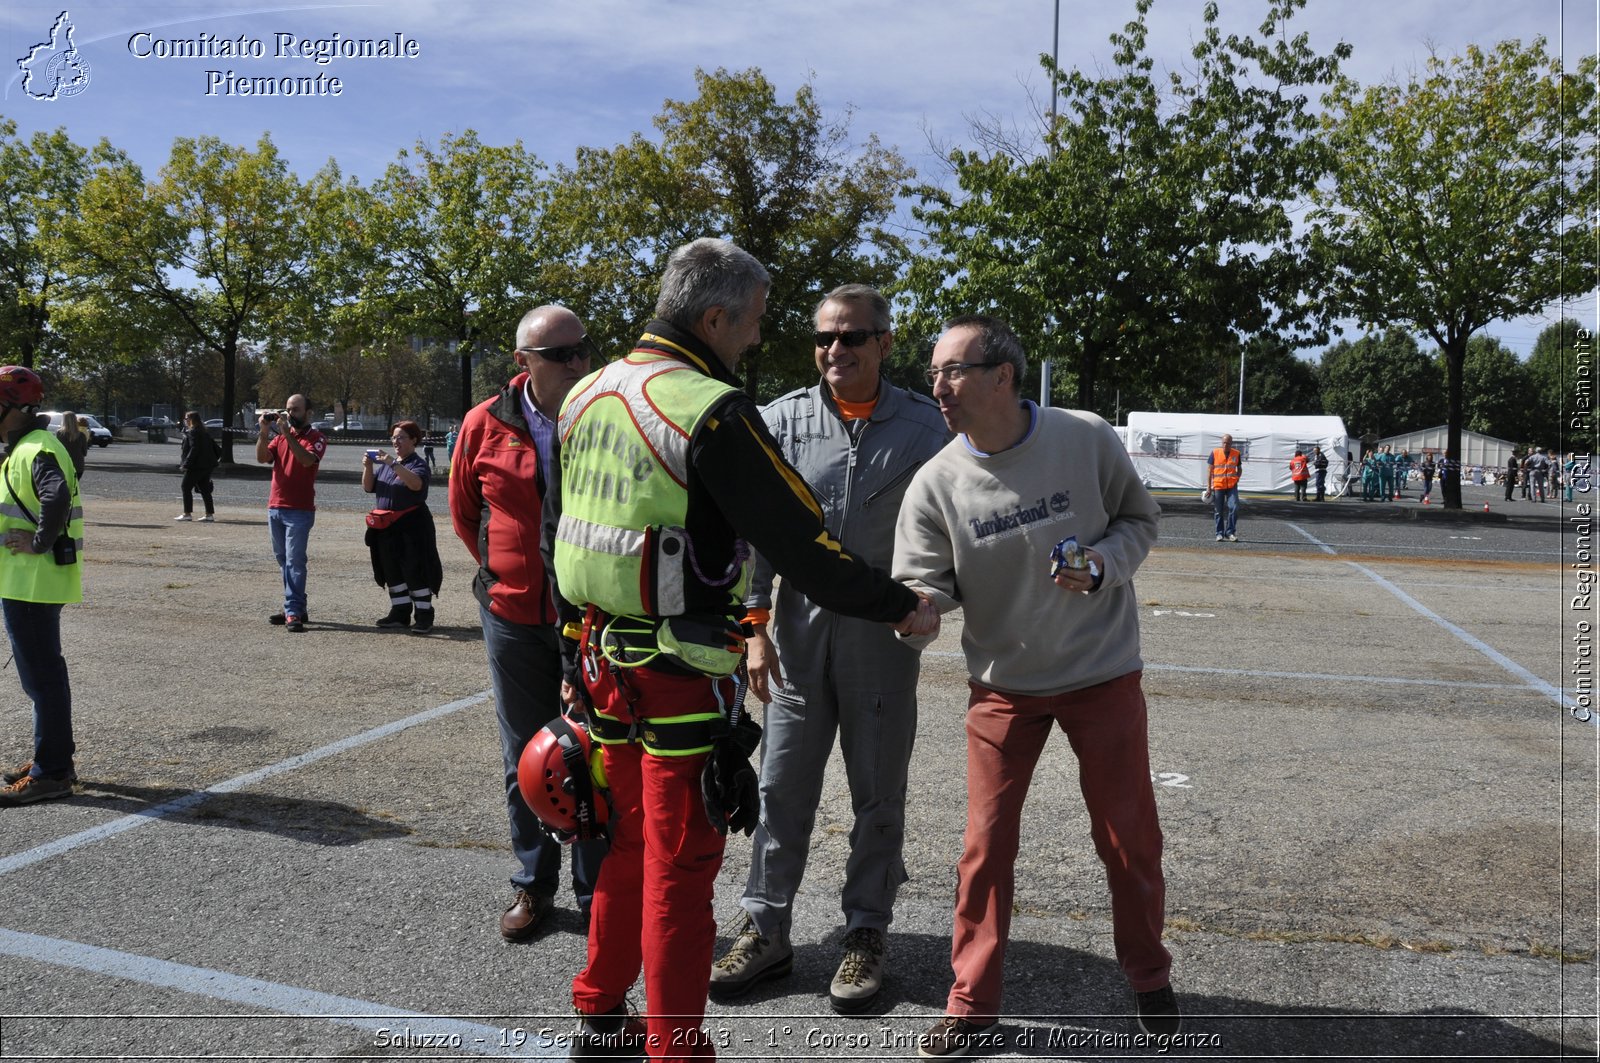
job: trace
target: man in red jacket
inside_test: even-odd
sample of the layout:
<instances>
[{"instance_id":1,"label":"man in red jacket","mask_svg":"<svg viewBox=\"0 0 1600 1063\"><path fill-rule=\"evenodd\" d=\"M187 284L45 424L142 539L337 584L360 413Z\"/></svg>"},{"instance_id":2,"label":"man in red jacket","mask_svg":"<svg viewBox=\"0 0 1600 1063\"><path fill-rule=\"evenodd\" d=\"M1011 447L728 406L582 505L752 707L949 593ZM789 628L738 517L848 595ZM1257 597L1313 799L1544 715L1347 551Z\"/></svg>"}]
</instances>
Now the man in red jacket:
<instances>
[{"instance_id":1,"label":"man in red jacket","mask_svg":"<svg viewBox=\"0 0 1600 1063\"><path fill-rule=\"evenodd\" d=\"M561 306L542 306L528 312L518 325L514 358L521 371L498 394L468 412L457 436L447 494L454 530L480 565L474 580L500 730L506 796L513 849L520 865L511 878L514 894L500 921L500 932L507 941L529 940L552 908L559 880L562 845L546 834L517 791L517 764L524 745L559 712L562 665L549 549L559 494L556 420L561 403L573 385L590 371L593 348L577 315ZM606 842L592 841L573 845L572 878L578 908L586 920Z\"/></svg>"}]
</instances>

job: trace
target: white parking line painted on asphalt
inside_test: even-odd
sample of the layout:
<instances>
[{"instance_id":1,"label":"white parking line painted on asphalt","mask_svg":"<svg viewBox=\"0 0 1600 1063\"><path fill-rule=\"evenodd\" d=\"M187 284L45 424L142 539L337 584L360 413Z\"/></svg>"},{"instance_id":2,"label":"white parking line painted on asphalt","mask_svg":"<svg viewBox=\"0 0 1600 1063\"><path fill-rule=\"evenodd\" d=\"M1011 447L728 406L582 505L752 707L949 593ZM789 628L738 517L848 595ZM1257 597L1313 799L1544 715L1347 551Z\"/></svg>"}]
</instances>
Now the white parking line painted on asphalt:
<instances>
[{"instance_id":1,"label":"white parking line painted on asphalt","mask_svg":"<svg viewBox=\"0 0 1600 1063\"><path fill-rule=\"evenodd\" d=\"M185 796L129 815L94 828L60 838L29 850L0 859L0 876L26 868L57 855L165 818L201 803L214 795L234 792L273 776L297 769L329 757L369 744L410 728L484 702L492 695L488 690L371 729Z\"/></svg>"},{"instance_id":2,"label":"white parking line painted on asphalt","mask_svg":"<svg viewBox=\"0 0 1600 1063\"><path fill-rule=\"evenodd\" d=\"M1575 708L1577 704L1560 690L1474 636L1430 610L1393 583L1362 565L1347 561L1348 565L1364 574L1420 614L1436 623L1461 641L1484 655L1510 673L1524 679L1531 687L1567 709ZM1600 714L1590 714L1588 722L1600 728Z\"/></svg>"},{"instance_id":3,"label":"white parking line painted on asphalt","mask_svg":"<svg viewBox=\"0 0 1600 1063\"><path fill-rule=\"evenodd\" d=\"M1304 537L1318 547L1325 553L1329 555L1336 555L1336 551L1332 547L1327 544L1322 542L1310 533L1296 524L1285 521L1285 525L1291 529Z\"/></svg>"},{"instance_id":4,"label":"white parking line painted on asphalt","mask_svg":"<svg viewBox=\"0 0 1600 1063\"><path fill-rule=\"evenodd\" d=\"M1163 664L1147 662L1143 667L1146 672L1198 673L1258 678L1392 685L1432 686L1454 689L1476 689L1544 692L1540 687L1519 683L1496 683L1365 675L1347 675L1318 673ZM925 650L922 655L964 660L962 652Z\"/></svg>"},{"instance_id":5,"label":"white parking line painted on asphalt","mask_svg":"<svg viewBox=\"0 0 1600 1063\"><path fill-rule=\"evenodd\" d=\"M509 1029L399 1009L364 1001L70 941L0 928L0 954L89 972L304 1019L318 1019L371 1031L374 1047L437 1047L492 1057L565 1059L571 1047L567 1040L539 1033L515 1048L504 1042ZM171 1023L171 1016L161 1016L163 1023Z\"/></svg>"},{"instance_id":6,"label":"white parking line painted on asphalt","mask_svg":"<svg viewBox=\"0 0 1600 1063\"><path fill-rule=\"evenodd\" d=\"M1505 670L1525 681L1527 687L1554 700L1565 709L1576 708L1576 703L1557 688L1461 628L1429 609L1392 582L1366 567L1353 561L1343 562L1365 575L1421 615L1433 621L1465 644L1481 653ZM1295 524L1283 522L1328 554L1337 556L1337 552L1331 547ZM1600 728L1600 714L1590 714L1588 722ZM1451 684L1465 686L1469 684Z\"/></svg>"}]
</instances>

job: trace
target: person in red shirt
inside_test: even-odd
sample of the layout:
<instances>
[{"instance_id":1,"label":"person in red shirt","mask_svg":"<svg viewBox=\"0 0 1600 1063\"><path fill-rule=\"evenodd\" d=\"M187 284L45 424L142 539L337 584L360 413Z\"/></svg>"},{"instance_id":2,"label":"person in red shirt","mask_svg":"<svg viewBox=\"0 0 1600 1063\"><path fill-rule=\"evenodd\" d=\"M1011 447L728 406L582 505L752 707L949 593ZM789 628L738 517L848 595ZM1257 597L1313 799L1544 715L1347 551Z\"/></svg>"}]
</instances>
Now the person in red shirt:
<instances>
[{"instance_id":1,"label":"person in red shirt","mask_svg":"<svg viewBox=\"0 0 1600 1063\"><path fill-rule=\"evenodd\" d=\"M502 390L467 413L455 441L447 493L453 529L479 566L472 588L478 601L503 753L503 779L513 850L518 865L511 878L512 898L499 923L501 937L514 943L531 939L554 907L564 847L546 832L517 790L517 765L523 748L560 710L563 673L553 572L547 560L555 523L559 470L556 423L560 405L573 385L589 372L596 351L579 318L564 306L546 305L527 312L517 329L513 356L518 372ZM586 921L606 846L602 839L572 844L571 879L579 912Z\"/></svg>"},{"instance_id":2,"label":"person in red shirt","mask_svg":"<svg viewBox=\"0 0 1600 1063\"><path fill-rule=\"evenodd\" d=\"M1296 501L1307 501L1307 488L1310 477L1309 463L1302 450L1297 449L1289 464L1289 469L1294 488L1294 496Z\"/></svg>"},{"instance_id":3,"label":"person in red shirt","mask_svg":"<svg viewBox=\"0 0 1600 1063\"><path fill-rule=\"evenodd\" d=\"M304 632L307 618L306 586L308 537L315 520L315 480L327 444L324 436L309 425L306 397L298 394L290 396L285 404L286 416L267 413L259 416L256 458L259 463L273 465L269 498L269 522L275 558L282 572L284 595L283 611L269 616L269 623L285 626L289 632Z\"/></svg>"}]
</instances>

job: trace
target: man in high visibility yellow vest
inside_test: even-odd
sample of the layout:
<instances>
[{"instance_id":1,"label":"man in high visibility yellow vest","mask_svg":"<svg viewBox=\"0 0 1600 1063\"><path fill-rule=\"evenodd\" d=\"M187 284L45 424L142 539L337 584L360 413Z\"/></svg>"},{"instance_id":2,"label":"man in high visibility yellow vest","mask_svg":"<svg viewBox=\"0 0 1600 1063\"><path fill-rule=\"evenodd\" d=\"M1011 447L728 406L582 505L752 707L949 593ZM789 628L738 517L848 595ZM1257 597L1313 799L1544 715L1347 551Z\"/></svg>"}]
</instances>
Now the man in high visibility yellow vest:
<instances>
[{"instance_id":1,"label":"man in high visibility yellow vest","mask_svg":"<svg viewBox=\"0 0 1600 1063\"><path fill-rule=\"evenodd\" d=\"M586 612L580 639L581 683L594 707L591 721L612 800L610 845L593 897L587 966L573 982L573 1003L582 1017L575 1055L625 1055L643 1046L652 1060L712 1059L715 1047L702 1027L715 934L712 895L728 828L753 831L760 808L755 774L747 762L755 743L742 727L729 732L747 565L753 547L794 587L824 609L887 623L908 634L932 634L938 618L928 602L855 556L827 530L818 500L783 455L734 372L743 353L759 342L770 276L750 254L723 240L705 238L679 247L669 258L653 319L631 353L577 383L560 411L561 513L553 550L560 595ZM629 1017L625 994L643 972L648 1002L648 1033Z\"/></svg>"},{"instance_id":2,"label":"man in high visibility yellow vest","mask_svg":"<svg viewBox=\"0 0 1600 1063\"><path fill-rule=\"evenodd\" d=\"M0 808L69 796L76 780L69 675L61 650L60 619L63 604L81 601L83 526L81 499L72 461L60 441L48 429L48 419L37 415L44 396L41 379L27 367L0 367L0 436L8 446L0 474L0 602L21 685L34 706L34 743L32 759L3 774Z\"/></svg>"}]
</instances>

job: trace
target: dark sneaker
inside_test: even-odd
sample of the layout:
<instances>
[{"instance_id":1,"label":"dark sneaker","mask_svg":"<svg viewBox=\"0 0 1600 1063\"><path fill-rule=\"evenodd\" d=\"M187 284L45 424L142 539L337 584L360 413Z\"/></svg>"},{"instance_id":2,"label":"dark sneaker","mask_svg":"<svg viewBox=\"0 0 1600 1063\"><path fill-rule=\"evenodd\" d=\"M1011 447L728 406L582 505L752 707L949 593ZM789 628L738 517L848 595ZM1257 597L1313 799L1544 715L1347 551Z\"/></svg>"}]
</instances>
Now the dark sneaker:
<instances>
[{"instance_id":1,"label":"dark sneaker","mask_svg":"<svg viewBox=\"0 0 1600 1063\"><path fill-rule=\"evenodd\" d=\"M999 1033L989 1033L997 1024L978 1025L962 1017L946 1016L920 1037L918 1044L918 1056L922 1058L950 1058L968 1055L974 1048L995 1046L999 1040Z\"/></svg>"},{"instance_id":2,"label":"dark sneaker","mask_svg":"<svg viewBox=\"0 0 1600 1063\"><path fill-rule=\"evenodd\" d=\"M306 630L304 618L290 614L286 615L285 622L286 630L290 632L301 633Z\"/></svg>"},{"instance_id":3,"label":"dark sneaker","mask_svg":"<svg viewBox=\"0 0 1600 1063\"><path fill-rule=\"evenodd\" d=\"M33 764L31 760L21 764L16 770L0 773L0 781L7 785L13 784L25 778L31 774ZM77 783L79 779L74 767L68 771L67 779L73 783Z\"/></svg>"},{"instance_id":4,"label":"dark sneaker","mask_svg":"<svg viewBox=\"0 0 1600 1063\"><path fill-rule=\"evenodd\" d=\"M72 781L68 778L52 779L29 775L0 789L0 807L18 806L71 796L73 789Z\"/></svg>"},{"instance_id":5,"label":"dark sneaker","mask_svg":"<svg viewBox=\"0 0 1600 1063\"><path fill-rule=\"evenodd\" d=\"M746 914L738 936L723 956L714 962L710 976L709 989L711 994L726 998L742 996L762 981L789 975L793 967L793 953L786 928L769 938L761 935L750 916Z\"/></svg>"},{"instance_id":6,"label":"dark sneaker","mask_svg":"<svg viewBox=\"0 0 1600 1063\"><path fill-rule=\"evenodd\" d=\"M541 923L554 907L552 899L520 888L515 891L512 902L500 918L500 933L505 940L513 942L526 941L535 935Z\"/></svg>"},{"instance_id":7,"label":"dark sneaker","mask_svg":"<svg viewBox=\"0 0 1600 1063\"><path fill-rule=\"evenodd\" d=\"M1137 1023L1146 1035L1173 1037L1181 1031L1181 1013L1177 999L1169 984L1156 990L1137 993Z\"/></svg>"},{"instance_id":8,"label":"dark sneaker","mask_svg":"<svg viewBox=\"0 0 1600 1063\"><path fill-rule=\"evenodd\" d=\"M416 632L425 633L431 631L434 620L434 610L428 609L415 612L411 630Z\"/></svg>"},{"instance_id":9,"label":"dark sneaker","mask_svg":"<svg viewBox=\"0 0 1600 1063\"><path fill-rule=\"evenodd\" d=\"M411 621L411 607L408 605L403 607L392 607L390 612L376 621L376 627L388 629L409 627Z\"/></svg>"},{"instance_id":10,"label":"dark sneaker","mask_svg":"<svg viewBox=\"0 0 1600 1063\"><path fill-rule=\"evenodd\" d=\"M843 940L844 956L830 987L830 1001L835 1011L841 1014L857 1014L870 1008L877 998L882 987L883 967L886 945L884 932L876 929L861 927L847 933Z\"/></svg>"},{"instance_id":11,"label":"dark sneaker","mask_svg":"<svg viewBox=\"0 0 1600 1063\"><path fill-rule=\"evenodd\" d=\"M268 620L269 624L276 626L283 626L286 621L285 613L279 612L269 615Z\"/></svg>"},{"instance_id":12,"label":"dark sneaker","mask_svg":"<svg viewBox=\"0 0 1600 1063\"><path fill-rule=\"evenodd\" d=\"M642 1058L646 1052L647 1032L645 1024L630 1013L625 1002L607 1012L597 1015L580 1015L579 1028L573 1039L569 1060L605 1059L625 1060Z\"/></svg>"}]
</instances>

